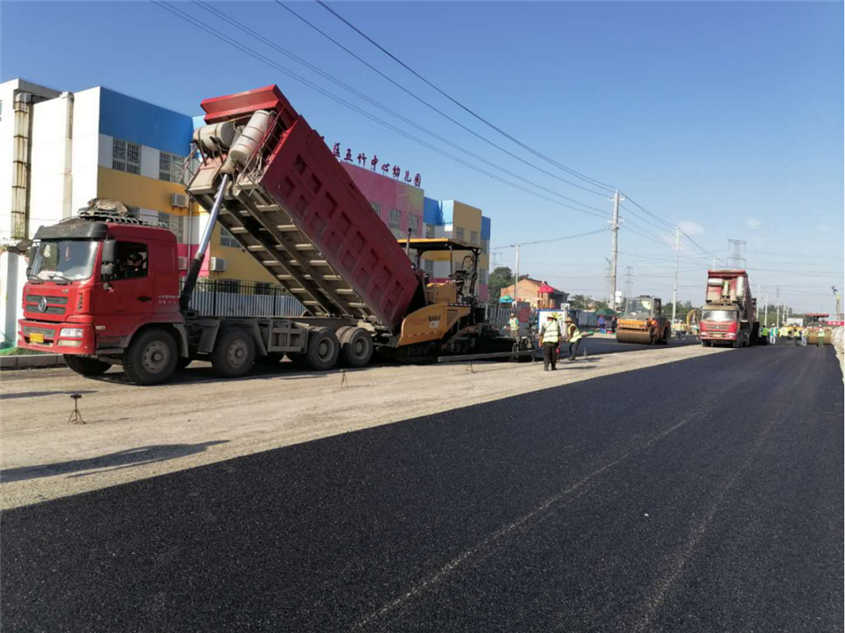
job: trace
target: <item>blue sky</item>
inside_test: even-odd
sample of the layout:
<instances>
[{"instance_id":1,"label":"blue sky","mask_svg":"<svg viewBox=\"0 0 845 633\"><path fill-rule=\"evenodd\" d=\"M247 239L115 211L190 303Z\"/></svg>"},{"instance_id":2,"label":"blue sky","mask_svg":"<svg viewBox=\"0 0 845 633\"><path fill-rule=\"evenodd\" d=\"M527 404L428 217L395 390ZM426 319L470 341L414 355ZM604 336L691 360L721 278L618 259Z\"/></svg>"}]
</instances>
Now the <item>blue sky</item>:
<instances>
[{"instance_id":1,"label":"blue sky","mask_svg":"<svg viewBox=\"0 0 845 633\"><path fill-rule=\"evenodd\" d=\"M759 298L776 296L799 310L833 310L830 285L843 285L843 15L841 3L345 3L331 5L341 14L442 89L538 152L593 178L615 186L668 224L653 219L627 201L623 203L618 287L625 288L626 267L632 267L633 291L671 297L674 260L670 226L679 223L701 248L683 240L679 298L701 303L705 272L715 256L725 265L729 238L744 240L752 288ZM149 3L2 3L2 80L20 77L65 91L100 85L193 115L201 99L277 82L293 104L325 138L422 174L427 196L473 203L493 218L493 247L605 229L611 213L610 194L585 192L507 156L424 107L271 2L213 4L282 47L352 86L385 107L524 179L595 208L584 214L525 191L491 178L372 121ZM520 269L569 291L606 296L610 232L522 248ZM293 3L291 7L419 96L491 140L557 176L573 179L475 120L379 52L317 4ZM495 171L350 93L261 42L247 36L194 3L178 3L178 7L332 93L475 166ZM513 249L494 250L494 264L513 265Z\"/></svg>"}]
</instances>

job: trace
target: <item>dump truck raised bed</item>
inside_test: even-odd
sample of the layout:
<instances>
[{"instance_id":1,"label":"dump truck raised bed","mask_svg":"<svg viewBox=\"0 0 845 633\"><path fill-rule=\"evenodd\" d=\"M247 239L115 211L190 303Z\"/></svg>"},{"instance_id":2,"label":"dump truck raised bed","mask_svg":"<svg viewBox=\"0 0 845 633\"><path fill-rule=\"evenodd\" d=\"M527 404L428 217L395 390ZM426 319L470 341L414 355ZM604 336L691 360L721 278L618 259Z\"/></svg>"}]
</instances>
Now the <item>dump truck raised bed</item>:
<instances>
[{"instance_id":1,"label":"dump truck raised bed","mask_svg":"<svg viewBox=\"0 0 845 633\"><path fill-rule=\"evenodd\" d=\"M277 363L285 355L318 370L334 367L340 358L349 366L367 365L376 349L407 360L435 358L439 355L510 350L513 343L483 322L484 311L475 301L479 247L447 239L398 241L380 220L321 138L293 108L275 85L201 102L207 125L195 131L191 157L195 163L186 192L209 211L209 219L180 291L175 235L165 229L147 226L118 209L95 205L69 220L36 232L24 295L24 319L20 320L19 346L29 349L62 353L72 369L87 376L101 374L113 364L121 364L131 382L150 384L166 381L176 369L195 359L210 360L219 375L238 376L248 373L256 359ZM298 317L211 317L190 310L191 298L215 223L219 222L306 310ZM430 285L408 256L412 247L418 256L430 249L467 252L462 269L453 270L448 282Z\"/></svg>"},{"instance_id":2,"label":"dump truck raised bed","mask_svg":"<svg viewBox=\"0 0 845 633\"><path fill-rule=\"evenodd\" d=\"M729 345L733 347L743 347L757 343L759 335L759 322L755 320L756 302L752 296L747 271L738 269L707 270L705 303L701 311L699 336L703 346L722 345Z\"/></svg>"},{"instance_id":3,"label":"dump truck raised bed","mask_svg":"<svg viewBox=\"0 0 845 633\"><path fill-rule=\"evenodd\" d=\"M671 325L669 321L662 313L661 299L646 295L629 299L626 303L625 313L617 321L616 338L618 342L650 344L667 344L671 337Z\"/></svg>"}]
</instances>

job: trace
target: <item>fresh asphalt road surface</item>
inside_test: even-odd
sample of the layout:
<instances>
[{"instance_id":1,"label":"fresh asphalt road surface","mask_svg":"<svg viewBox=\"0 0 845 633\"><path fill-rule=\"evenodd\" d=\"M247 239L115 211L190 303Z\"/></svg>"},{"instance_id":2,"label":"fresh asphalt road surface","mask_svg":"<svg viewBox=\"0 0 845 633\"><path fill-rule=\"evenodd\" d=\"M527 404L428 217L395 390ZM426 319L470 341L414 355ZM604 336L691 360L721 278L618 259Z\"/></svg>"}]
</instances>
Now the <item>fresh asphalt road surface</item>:
<instances>
[{"instance_id":1,"label":"fresh asphalt road surface","mask_svg":"<svg viewBox=\"0 0 845 633\"><path fill-rule=\"evenodd\" d=\"M640 350L647 349L654 349L664 347L663 345L652 345L633 343L623 343L617 342L615 338L593 337L587 337L582 340L581 348L585 348L588 354L592 355ZM675 337L669 340L668 346L673 347L685 345L700 345L698 339L692 335L687 337ZM562 353L566 350L568 344L563 344Z\"/></svg>"},{"instance_id":2,"label":"fresh asphalt road surface","mask_svg":"<svg viewBox=\"0 0 845 633\"><path fill-rule=\"evenodd\" d=\"M609 376L267 452L2 513L2 621L7 631L425 631L790 632L843 631L843 384L833 350L829 348L755 347Z\"/></svg>"}]
</instances>

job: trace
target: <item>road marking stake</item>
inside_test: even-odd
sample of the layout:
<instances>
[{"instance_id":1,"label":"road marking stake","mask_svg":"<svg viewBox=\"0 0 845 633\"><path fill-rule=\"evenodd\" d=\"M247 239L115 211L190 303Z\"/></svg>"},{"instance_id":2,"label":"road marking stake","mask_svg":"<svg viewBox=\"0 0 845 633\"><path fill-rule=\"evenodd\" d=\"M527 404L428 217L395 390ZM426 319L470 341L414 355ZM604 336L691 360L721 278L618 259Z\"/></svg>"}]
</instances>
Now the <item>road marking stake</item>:
<instances>
[{"instance_id":1,"label":"road marking stake","mask_svg":"<svg viewBox=\"0 0 845 633\"><path fill-rule=\"evenodd\" d=\"M72 424L86 424L79 411L78 406L78 401L83 395L79 393L73 393L69 395L74 402L74 410L70 414L68 418L67 423Z\"/></svg>"}]
</instances>

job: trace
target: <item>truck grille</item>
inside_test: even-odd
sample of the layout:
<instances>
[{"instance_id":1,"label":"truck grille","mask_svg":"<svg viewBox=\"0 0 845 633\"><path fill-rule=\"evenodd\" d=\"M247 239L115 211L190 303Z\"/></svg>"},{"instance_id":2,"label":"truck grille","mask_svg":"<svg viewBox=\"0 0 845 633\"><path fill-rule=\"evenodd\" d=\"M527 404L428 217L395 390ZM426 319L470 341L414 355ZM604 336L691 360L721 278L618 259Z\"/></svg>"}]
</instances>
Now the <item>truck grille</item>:
<instances>
[{"instance_id":1,"label":"truck grille","mask_svg":"<svg viewBox=\"0 0 845 633\"><path fill-rule=\"evenodd\" d=\"M67 297L37 295L27 295L26 300L27 308L32 312L38 312L50 314L64 314L66 310L66 305L68 301Z\"/></svg>"}]
</instances>

